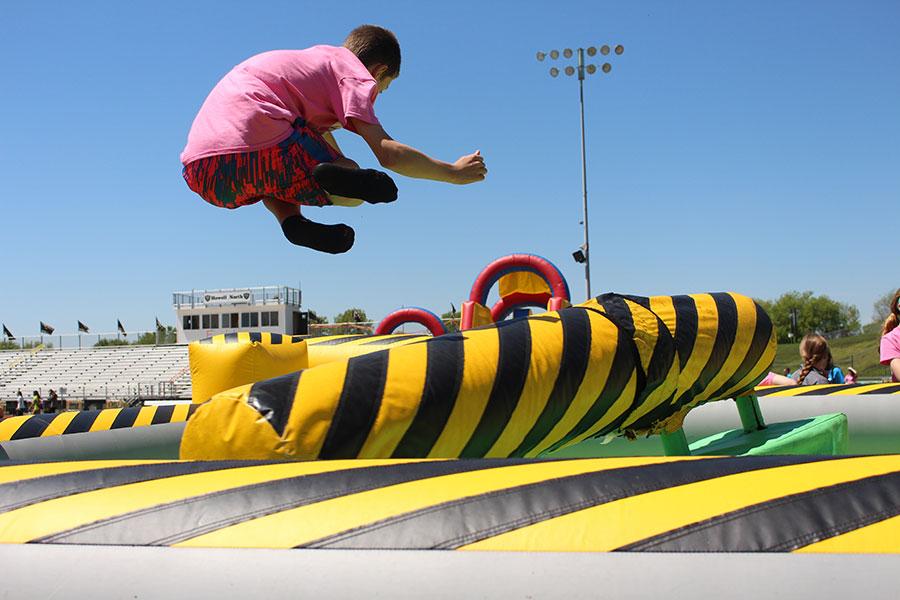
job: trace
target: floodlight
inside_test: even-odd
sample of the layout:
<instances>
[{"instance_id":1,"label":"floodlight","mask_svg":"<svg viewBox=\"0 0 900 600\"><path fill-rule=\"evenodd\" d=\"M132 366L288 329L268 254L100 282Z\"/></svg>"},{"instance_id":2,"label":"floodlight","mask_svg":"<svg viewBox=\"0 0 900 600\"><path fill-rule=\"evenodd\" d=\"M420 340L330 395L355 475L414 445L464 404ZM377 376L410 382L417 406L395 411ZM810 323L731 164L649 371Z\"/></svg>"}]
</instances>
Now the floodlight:
<instances>
[{"instance_id":1,"label":"floodlight","mask_svg":"<svg viewBox=\"0 0 900 600\"><path fill-rule=\"evenodd\" d=\"M546 55L544 52L537 51L536 57L538 61L542 61L545 59Z\"/></svg>"},{"instance_id":2,"label":"floodlight","mask_svg":"<svg viewBox=\"0 0 900 600\"><path fill-rule=\"evenodd\" d=\"M559 52L556 50L552 50L549 54L551 58L555 60L559 58Z\"/></svg>"},{"instance_id":3,"label":"floodlight","mask_svg":"<svg viewBox=\"0 0 900 600\"><path fill-rule=\"evenodd\" d=\"M588 73L590 74L594 74L596 71L596 66L593 64L588 64L586 68Z\"/></svg>"},{"instance_id":4,"label":"floodlight","mask_svg":"<svg viewBox=\"0 0 900 600\"><path fill-rule=\"evenodd\" d=\"M573 52L570 48L566 48L563 52L563 56L566 58L571 58L573 54Z\"/></svg>"},{"instance_id":5,"label":"floodlight","mask_svg":"<svg viewBox=\"0 0 900 600\"><path fill-rule=\"evenodd\" d=\"M611 64L607 62L602 65L602 71L605 73L609 73L611 70Z\"/></svg>"},{"instance_id":6,"label":"floodlight","mask_svg":"<svg viewBox=\"0 0 900 600\"><path fill-rule=\"evenodd\" d=\"M566 75L570 76L574 75L575 71L574 67L570 66L566 66L568 67L565 67L565 71Z\"/></svg>"},{"instance_id":7,"label":"floodlight","mask_svg":"<svg viewBox=\"0 0 900 600\"><path fill-rule=\"evenodd\" d=\"M592 46L587 48L587 54L592 57L593 56L596 54L597 50L595 47Z\"/></svg>"},{"instance_id":8,"label":"floodlight","mask_svg":"<svg viewBox=\"0 0 900 600\"><path fill-rule=\"evenodd\" d=\"M621 55L624 51L624 47L620 44L615 47L615 51L614 49L616 55Z\"/></svg>"},{"instance_id":9,"label":"floodlight","mask_svg":"<svg viewBox=\"0 0 900 600\"><path fill-rule=\"evenodd\" d=\"M550 75L553 77L557 77L559 74L559 69L555 67L552 67L549 71Z\"/></svg>"},{"instance_id":10,"label":"floodlight","mask_svg":"<svg viewBox=\"0 0 900 600\"><path fill-rule=\"evenodd\" d=\"M586 262L586 257L582 249L579 249L572 253L573 258L576 263L582 264Z\"/></svg>"},{"instance_id":11,"label":"floodlight","mask_svg":"<svg viewBox=\"0 0 900 600\"><path fill-rule=\"evenodd\" d=\"M605 56L609 54L610 50L609 46L607 45L603 45L600 49L600 53Z\"/></svg>"}]
</instances>

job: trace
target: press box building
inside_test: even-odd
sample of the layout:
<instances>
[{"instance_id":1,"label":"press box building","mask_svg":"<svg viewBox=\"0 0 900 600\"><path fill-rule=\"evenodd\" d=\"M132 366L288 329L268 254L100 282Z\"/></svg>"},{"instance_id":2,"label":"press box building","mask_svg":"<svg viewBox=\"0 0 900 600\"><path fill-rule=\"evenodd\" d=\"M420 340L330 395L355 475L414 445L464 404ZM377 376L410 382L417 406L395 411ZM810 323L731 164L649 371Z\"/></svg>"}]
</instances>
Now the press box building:
<instances>
[{"instance_id":1,"label":"press box building","mask_svg":"<svg viewBox=\"0 0 900 600\"><path fill-rule=\"evenodd\" d=\"M178 343L186 343L216 335L241 331L278 333L290 335L308 335L308 312L301 310L301 289L284 286L264 286L260 287L185 291L173 293L173 304L177 317L176 326Z\"/></svg>"}]
</instances>

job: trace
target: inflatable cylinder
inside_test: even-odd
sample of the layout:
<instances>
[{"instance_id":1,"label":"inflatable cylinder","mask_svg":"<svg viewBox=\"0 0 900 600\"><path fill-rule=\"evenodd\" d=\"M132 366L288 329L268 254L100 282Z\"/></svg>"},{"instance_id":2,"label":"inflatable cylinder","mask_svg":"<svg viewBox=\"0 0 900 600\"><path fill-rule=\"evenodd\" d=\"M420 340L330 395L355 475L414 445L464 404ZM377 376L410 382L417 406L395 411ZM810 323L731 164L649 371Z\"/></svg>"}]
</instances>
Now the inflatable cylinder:
<instances>
[{"instance_id":1,"label":"inflatable cylinder","mask_svg":"<svg viewBox=\"0 0 900 600\"><path fill-rule=\"evenodd\" d=\"M220 393L199 408L186 427L181 449L182 458L264 458L305 459L322 458L535 456L595 436L621 432L631 436L677 427L691 405L744 393L763 377L774 355L774 336L769 318L748 298L731 293L648 298L607 294L580 306L449 335L334 362Z\"/></svg>"}]
</instances>

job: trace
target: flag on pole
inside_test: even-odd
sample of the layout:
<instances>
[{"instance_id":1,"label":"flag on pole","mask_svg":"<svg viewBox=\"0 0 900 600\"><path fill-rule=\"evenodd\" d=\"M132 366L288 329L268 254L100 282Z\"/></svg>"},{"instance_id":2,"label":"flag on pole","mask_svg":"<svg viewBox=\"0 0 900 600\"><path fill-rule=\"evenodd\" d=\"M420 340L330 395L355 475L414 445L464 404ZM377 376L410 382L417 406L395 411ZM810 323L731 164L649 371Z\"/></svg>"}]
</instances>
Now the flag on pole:
<instances>
[{"instance_id":1,"label":"flag on pole","mask_svg":"<svg viewBox=\"0 0 900 600\"><path fill-rule=\"evenodd\" d=\"M77 321L78 327L78 331L81 332L85 333L89 333L89 327L85 324L79 320Z\"/></svg>"},{"instance_id":2,"label":"flag on pole","mask_svg":"<svg viewBox=\"0 0 900 600\"><path fill-rule=\"evenodd\" d=\"M156 329L159 331L163 331L165 330L165 326L159 321L158 317L156 317Z\"/></svg>"},{"instance_id":3,"label":"flag on pole","mask_svg":"<svg viewBox=\"0 0 900 600\"><path fill-rule=\"evenodd\" d=\"M3 335L12 340L16 339L15 337L7 327L4 323L3 326Z\"/></svg>"},{"instance_id":4,"label":"flag on pole","mask_svg":"<svg viewBox=\"0 0 900 600\"><path fill-rule=\"evenodd\" d=\"M457 311L455 306L451 301L451 316L455 314L456 314Z\"/></svg>"},{"instance_id":5,"label":"flag on pole","mask_svg":"<svg viewBox=\"0 0 900 600\"><path fill-rule=\"evenodd\" d=\"M55 328L47 324L46 324L42 321L40 321L40 330L42 334L52 335L55 329Z\"/></svg>"},{"instance_id":6,"label":"flag on pole","mask_svg":"<svg viewBox=\"0 0 900 600\"><path fill-rule=\"evenodd\" d=\"M127 334L123 325L120 320L117 319L117 325L118 331L127 337Z\"/></svg>"}]
</instances>

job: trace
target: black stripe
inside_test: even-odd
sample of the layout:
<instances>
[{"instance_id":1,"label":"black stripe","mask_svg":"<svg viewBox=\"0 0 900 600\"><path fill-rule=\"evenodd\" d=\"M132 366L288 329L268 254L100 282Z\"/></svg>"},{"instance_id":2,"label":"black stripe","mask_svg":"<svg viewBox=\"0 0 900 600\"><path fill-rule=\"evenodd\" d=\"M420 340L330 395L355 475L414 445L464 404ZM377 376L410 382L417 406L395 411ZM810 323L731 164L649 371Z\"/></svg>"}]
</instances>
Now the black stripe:
<instances>
[{"instance_id":1,"label":"black stripe","mask_svg":"<svg viewBox=\"0 0 900 600\"><path fill-rule=\"evenodd\" d=\"M435 461L366 467L294 477L224 490L153 507L104 520L43 538L40 542L93 544L168 545L264 516L339 497L412 481L492 468L509 464L508 460Z\"/></svg>"},{"instance_id":2,"label":"black stripe","mask_svg":"<svg viewBox=\"0 0 900 600\"><path fill-rule=\"evenodd\" d=\"M640 379L642 372L637 355L637 351L631 335L624 328L617 328L617 342L609 374L601 392L587 411L573 429L557 442L546 450L552 452L571 440L581 435L598 422L609 410L624 391L631 376L636 373ZM602 435L616 428L612 425L602 428L596 435ZM635 405L634 400L631 405L622 415L630 414Z\"/></svg>"},{"instance_id":3,"label":"black stripe","mask_svg":"<svg viewBox=\"0 0 900 600\"><path fill-rule=\"evenodd\" d=\"M860 395L881 394L893 394L900 393L900 384L896 384L892 385L887 385L877 390L873 390L864 392Z\"/></svg>"},{"instance_id":4,"label":"black stripe","mask_svg":"<svg viewBox=\"0 0 900 600\"><path fill-rule=\"evenodd\" d=\"M110 428L110 430L114 429L131 427L134 423L141 409L140 405L135 407L122 408L115 418Z\"/></svg>"},{"instance_id":5,"label":"black stripe","mask_svg":"<svg viewBox=\"0 0 900 600\"><path fill-rule=\"evenodd\" d=\"M248 395L247 403L270 423L279 436L283 435L286 424L292 408L298 383L303 372L299 371L269 379L253 384Z\"/></svg>"},{"instance_id":6,"label":"black stripe","mask_svg":"<svg viewBox=\"0 0 900 600\"><path fill-rule=\"evenodd\" d=\"M746 395L751 395L759 397L763 397L771 394L777 392L788 390L796 390L796 386L786 385L788 386L780 386L768 387L750 392Z\"/></svg>"},{"instance_id":7,"label":"black stripe","mask_svg":"<svg viewBox=\"0 0 900 600\"><path fill-rule=\"evenodd\" d=\"M259 332L250 332L249 334L249 338L250 342L261 343L262 341L262 334Z\"/></svg>"},{"instance_id":8,"label":"black stripe","mask_svg":"<svg viewBox=\"0 0 900 600\"><path fill-rule=\"evenodd\" d=\"M430 336L415 334L391 334L391 337L382 337L368 341L358 344L362 346L377 345L390 345L399 342L406 341L413 338L425 338Z\"/></svg>"},{"instance_id":9,"label":"black stripe","mask_svg":"<svg viewBox=\"0 0 900 600\"><path fill-rule=\"evenodd\" d=\"M200 340L199 341L200 344L212 344L214 335L210 337L204 338Z\"/></svg>"},{"instance_id":10,"label":"black stripe","mask_svg":"<svg viewBox=\"0 0 900 600\"><path fill-rule=\"evenodd\" d=\"M667 378L675 364L676 354L674 339L665 324L655 313L651 313L656 318L658 333L646 374L646 383L637 400L638 404L642 403L654 392L665 383ZM634 429L644 429L674 414L676 409L673 403L677 387L659 404L629 426ZM623 414L614 424L617 428L629 417Z\"/></svg>"},{"instance_id":11,"label":"black stripe","mask_svg":"<svg viewBox=\"0 0 900 600\"><path fill-rule=\"evenodd\" d=\"M456 400L463 379L464 363L464 336L458 333L454 333L431 339L426 343L426 368L424 388L417 412L412 422L394 451L391 457L425 457L436 443L448 421Z\"/></svg>"},{"instance_id":12,"label":"black stripe","mask_svg":"<svg viewBox=\"0 0 900 600\"><path fill-rule=\"evenodd\" d=\"M796 396L815 396L830 395L843 390L853 389L853 388L858 387L857 384L839 384L837 385L829 385L827 388L811 389L793 395ZM781 389L792 389L796 390L798 386L786 386ZM880 391L876 393L885 393Z\"/></svg>"},{"instance_id":13,"label":"black stripe","mask_svg":"<svg viewBox=\"0 0 900 600\"><path fill-rule=\"evenodd\" d=\"M679 398L679 405L686 404L702 393L708 385L719 373L723 365L729 356L736 336L737 316L736 304L730 295L722 293L708 294L713 298L717 311L717 327L716 336L711 353L699 376L686 394L688 398Z\"/></svg>"},{"instance_id":14,"label":"black stripe","mask_svg":"<svg viewBox=\"0 0 900 600\"><path fill-rule=\"evenodd\" d=\"M683 371L692 353L696 340L698 325L698 316L696 304L693 298L687 295L671 296L676 319L674 339L679 358L680 368Z\"/></svg>"},{"instance_id":15,"label":"black stripe","mask_svg":"<svg viewBox=\"0 0 900 600\"><path fill-rule=\"evenodd\" d=\"M342 338L317 341L314 339L308 340L308 344L312 346L325 346L345 344L346 343L356 341L367 336L360 334L355 334Z\"/></svg>"},{"instance_id":16,"label":"black stripe","mask_svg":"<svg viewBox=\"0 0 900 600\"><path fill-rule=\"evenodd\" d=\"M894 472L830 486L787 496L747 507L627 545L619 549L625 551L685 552L787 552L893 517L900 513L900 473Z\"/></svg>"},{"instance_id":17,"label":"black stripe","mask_svg":"<svg viewBox=\"0 0 900 600\"><path fill-rule=\"evenodd\" d=\"M581 385L586 373L590 357L591 341L591 327L587 311L579 308L567 308L558 312L562 325L562 341L563 345L559 371L550 395L541 413L518 447L512 452L511 456L521 456L533 449L543 440L562 418L574 399Z\"/></svg>"},{"instance_id":18,"label":"black stripe","mask_svg":"<svg viewBox=\"0 0 900 600\"><path fill-rule=\"evenodd\" d=\"M188 415L187 413L188 418L199 408L200 404L193 404L193 403L189 406L188 411Z\"/></svg>"},{"instance_id":19,"label":"black stripe","mask_svg":"<svg viewBox=\"0 0 900 600\"><path fill-rule=\"evenodd\" d=\"M37 414L27 418L11 436L9 440L17 440L38 437L46 430L50 423L57 415L43 414Z\"/></svg>"},{"instance_id":20,"label":"black stripe","mask_svg":"<svg viewBox=\"0 0 900 600\"><path fill-rule=\"evenodd\" d=\"M63 432L63 434L83 433L89 431L91 427L102 411L98 410L90 410L88 411L79 411Z\"/></svg>"},{"instance_id":21,"label":"black stripe","mask_svg":"<svg viewBox=\"0 0 900 600\"><path fill-rule=\"evenodd\" d=\"M281 461L196 461L108 467L41 477L0 484L0 513L6 512L48 500L127 484L188 474L205 472L253 464L270 464Z\"/></svg>"},{"instance_id":22,"label":"black stripe","mask_svg":"<svg viewBox=\"0 0 900 600\"><path fill-rule=\"evenodd\" d=\"M624 328L629 334L633 334L635 327L632 314L625 301L623 296L613 293L607 293L597 297L597 301L603 308L608 319L620 328Z\"/></svg>"},{"instance_id":23,"label":"black stripe","mask_svg":"<svg viewBox=\"0 0 900 600\"><path fill-rule=\"evenodd\" d=\"M176 405L163 405L161 406L157 406L151 422L151 425L170 423Z\"/></svg>"},{"instance_id":24,"label":"black stripe","mask_svg":"<svg viewBox=\"0 0 900 600\"><path fill-rule=\"evenodd\" d=\"M716 399L721 398L724 393L732 389L752 371L766 350L772 333L772 324L767 314L758 304L754 302L756 314L756 324L753 337L742 362L732 376L718 389L709 398ZM763 378L770 365L766 365L764 370L760 372L757 381L749 384L740 390L735 390L731 395L740 396L753 389L754 385Z\"/></svg>"},{"instance_id":25,"label":"black stripe","mask_svg":"<svg viewBox=\"0 0 900 600\"><path fill-rule=\"evenodd\" d=\"M529 369L531 350L531 336L530 327L527 320L502 321L496 325L499 345L498 361L492 389L483 413L473 433L460 454L464 458L474 458L484 456L500 436L508 423L518 403L524 387Z\"/></svg>"},{"instance_id":26,"label":"black stripe","mask_svg":"<svg viewBox=\"0 0 900 600\"><path fill-rule=\"evenodd\" d=\"M270 343L274 345L281 344L284 342L282 334L278 333L271 333L269 334L270 338Z\"/></svg>"},{"instance_id":27,"label":"black stripe","mask_svg":"<svg viewBox=\"0 0 900 600\"><path fill-rule=\"evenodd\" d=\"M591 507L658 490L743 472L827 459L831 457L734 457L672 462L592 472L547 480L454 500L396 516L303 545L311 548L453 549Z\"/></svg>"},{"instance_id":28,"label":"black stripe","mask_svg":"<svg viewBox=\"0 0 900 600\"><path fill-rule=\"evenodd\" d=\"M223 339L225 343L236 343L239 341L238 332L234 332L225 334Z\"/></svg>"},{"instance_id":29,"label":"black stripe","mask_svg":"<svg viewBox=\"0 0 900 600\"><path fill-rule=\"evenodd\" d=\"M646 297L630 295L623 295L623 297L635 303L652 312L651 307L650 298Z\"/></svg>"},{"instance_id":30,"label":"black stripe","mask_svg":"<svg viewBox=\"0 0 900 600\"><path fill-rule=\"evenodd\" d=\"M385 385L390 350L384 350L348 359L345 379L336 410L322 447L319 457L324 459L357 457L374 423L380 407Z\"/></svg>"}]
</instances>

